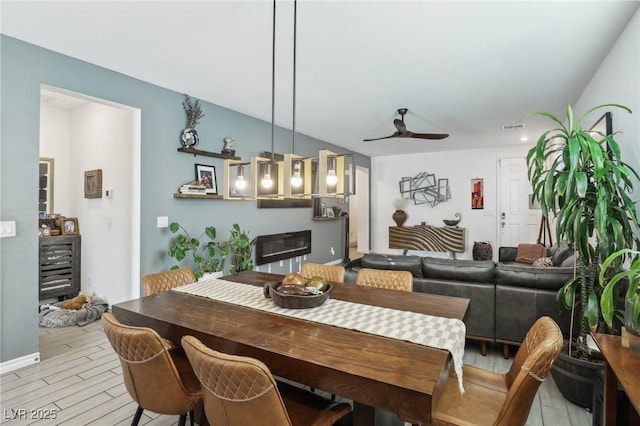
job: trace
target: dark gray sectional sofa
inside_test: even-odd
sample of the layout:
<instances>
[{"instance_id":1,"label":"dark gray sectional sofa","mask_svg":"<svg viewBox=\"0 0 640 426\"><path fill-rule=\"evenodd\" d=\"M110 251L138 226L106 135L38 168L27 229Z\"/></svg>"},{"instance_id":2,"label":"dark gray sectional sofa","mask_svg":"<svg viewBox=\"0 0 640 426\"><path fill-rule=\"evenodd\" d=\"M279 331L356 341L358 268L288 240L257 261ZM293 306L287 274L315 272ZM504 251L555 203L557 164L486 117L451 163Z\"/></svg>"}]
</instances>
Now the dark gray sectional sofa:
<instances>
[{"instance_id":1,"label":"dark gray sectional sofa","mask_svg":"<svg viewBox=\"0 0 640 426\"><path fill-rule=\"evenodd\" d=\"M359 269L363 268L407 270L413 274L413 290L427 293L466 298L470 299L469 315L466 322L468 338L482 342L482 353L486 354L486 342L504 343L504 357L508 357L508 345L518 345L523 341L527 331L537 318L546 315L551 316L560 326L563 332L567 335L570 325L570 313L556 304L556 294L559 288L573 276L573 268L565 265L573 262L570 251L566 249L553 260L558 261L558 266L548 267L537 267L515 262L516 248L501 247L499 253L499 262L446 259L405 255L370 254L346 264L345 283L354 283Z\"/></svg>"}]
</instances>

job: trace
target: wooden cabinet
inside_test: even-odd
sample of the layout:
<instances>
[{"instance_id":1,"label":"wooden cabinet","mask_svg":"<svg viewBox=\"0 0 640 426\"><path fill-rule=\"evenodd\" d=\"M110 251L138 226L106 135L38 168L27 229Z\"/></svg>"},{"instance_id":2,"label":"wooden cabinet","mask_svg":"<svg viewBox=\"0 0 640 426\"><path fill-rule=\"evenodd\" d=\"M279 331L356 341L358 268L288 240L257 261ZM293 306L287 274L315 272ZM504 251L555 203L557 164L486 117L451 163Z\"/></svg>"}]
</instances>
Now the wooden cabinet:
<instances>
[{"instance_id":1,"label":"wooden cabinet","mask_svg":"<svg viewBox=\"0 0 640 426\"><path fill-rule=\"evenodd\" d=\"M66 235L62 236L47 236L39 238L39 298L41 299L66 296L73 297L77 295L80 290L81 256L81 239L80 235Z\"/></svg>"}]
</instances>

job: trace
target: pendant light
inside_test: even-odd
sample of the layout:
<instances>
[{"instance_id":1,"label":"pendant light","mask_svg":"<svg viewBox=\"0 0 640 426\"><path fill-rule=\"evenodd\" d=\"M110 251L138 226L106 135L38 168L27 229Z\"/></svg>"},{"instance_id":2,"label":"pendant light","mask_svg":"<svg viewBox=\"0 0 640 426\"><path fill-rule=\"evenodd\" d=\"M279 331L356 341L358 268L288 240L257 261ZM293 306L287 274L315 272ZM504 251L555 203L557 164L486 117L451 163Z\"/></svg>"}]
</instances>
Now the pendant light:
<instances>
[{"instance_id":1,"label":"pendant light","mask_svg":"<svg viewBox=\"0 0 640 426\"><path fill-rule=\"evenodd\" d=\"M271 145L270 158L258 157L252 157L251 164L255 176L253 188L255 199L284 199L283 179L284 173L284 163L275 161L274 145L275 137L275 59L276 37L276 0L273 0L273 7L272 45L271 90Z\"/></svg>"},{"instance_id":2,"label":"pendant light","mask_svg":"<svg viewBox=\"0 0 640 426\"><path fill-rule=\"evenodd\" d=\"M293 48L292 109L292 154L284 154L284 164L285 168L284 177L284 194L285 198L290 198L305 199L311 198L312 193L311 184L311 160L295 154L296 142L296 78L297 74L296 70L297 60L297 0L294 0L293 4L294 8L293 15Z\"/></svg>"}]
</instances>

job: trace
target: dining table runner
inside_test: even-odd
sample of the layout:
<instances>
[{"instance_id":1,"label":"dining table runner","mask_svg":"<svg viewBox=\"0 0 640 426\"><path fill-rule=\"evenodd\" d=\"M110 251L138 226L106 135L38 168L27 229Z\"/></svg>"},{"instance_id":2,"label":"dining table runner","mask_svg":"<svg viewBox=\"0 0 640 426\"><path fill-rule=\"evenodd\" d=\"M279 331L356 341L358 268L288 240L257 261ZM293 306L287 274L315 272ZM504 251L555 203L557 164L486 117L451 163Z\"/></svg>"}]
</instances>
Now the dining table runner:
<instances>
[{"instance_id":1,"label":"dining table runner","mask_svg":"<svg viewBox=\"0 0 640 426\"><path fill-rule=\"evenodd\" d=\"M464 393L462 381L462 370L466 328L464 322L458 319L447 318L412 312L333 299L329 298L322 306L309 309L290 309L278 307L271 299L264 298L263 288L252 285L213 278L173 288L172 291L184 293L281 315L391 338L402 340L435 348L447 350L451 353L458 382L460 392Z\"/></svg>"}]
</instances>

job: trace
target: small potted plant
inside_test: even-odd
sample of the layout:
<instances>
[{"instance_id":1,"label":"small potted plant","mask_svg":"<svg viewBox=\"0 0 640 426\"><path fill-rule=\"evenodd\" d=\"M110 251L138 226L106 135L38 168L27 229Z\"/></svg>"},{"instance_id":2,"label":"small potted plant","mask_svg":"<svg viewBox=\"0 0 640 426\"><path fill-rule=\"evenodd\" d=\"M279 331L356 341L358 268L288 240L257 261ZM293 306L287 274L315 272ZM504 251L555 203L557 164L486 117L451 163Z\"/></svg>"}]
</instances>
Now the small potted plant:
<instances>
[{"instance_id":1,"label":"small potted plant","mask_svg":"<svg viewBox=\"0 0 640 426\"><path fill-rule=\"evenodd\" d=\"M253 246L255 245L256 239L250 239L248 235L248 231L241 230L238 224L234 224L232 227L229 240L223 243L221 247L232 257L233 263L231 267L231 272L235 273L254 269L254 265L252 255Z\"/></svg>"},{"instance_id":2,"label":"small potted plant","mask_svg":"<svg viewBox=\"0 0 640 426\"><path fill-rule=\"evenodd\" d=\"M599 275L599 280L600 284L603 288L600 301L601 310L603 318L609 326L612 326L615 309L617 305L620 290L617 285L623 282L628 282L627 290L624 297L625 305L623 319L623 323L626 330L633 334L640 335L640 328L638 325L638 321L640 314L640 251L626 248L616 251L606 258L603 263ZM619 271L609 278L607 278L607 272L611 264L613 267L613 271ZM628 259L630 260L630 265L628 269L623 269L623 262Z\"/></svg>"},{"instance_id":3,"label":"small potted plant","mask_svg":"<svg viewBox=\"0 0 640 426\"><path fill-rule=\"evenodd\" d=\"M181 142L184 147L190 148L196 146L199 140L198 134L195 128L199 121L204 115L199 100L193 101L189 96L185 94L185 98L182 104L186 115L186 128L182 130L181 138Z\"/></svg>"},{"instance_id":4,"label":"small potted plant","mask_svg":"<svg viewBox=\"0 0 640 426\"><path fill-rule=\"evenodd\" d=\"M222 276L226 257L227 256L226 247L215 242L216 234L216 229L212 226L206 227L203 233L197 238L192 237L178 222L172 222L169 227L170 231L174 233L181 231L171 243L169 247L168 254L179 262L183 262L189 255L191 256L195 267L194 274L198 280L207 274L216 277ZM206 235L210 240L205 243L201 243L201 238ZM181 266L175 265L170 269L176 269Z\"/></svg>"}]
</instances>

